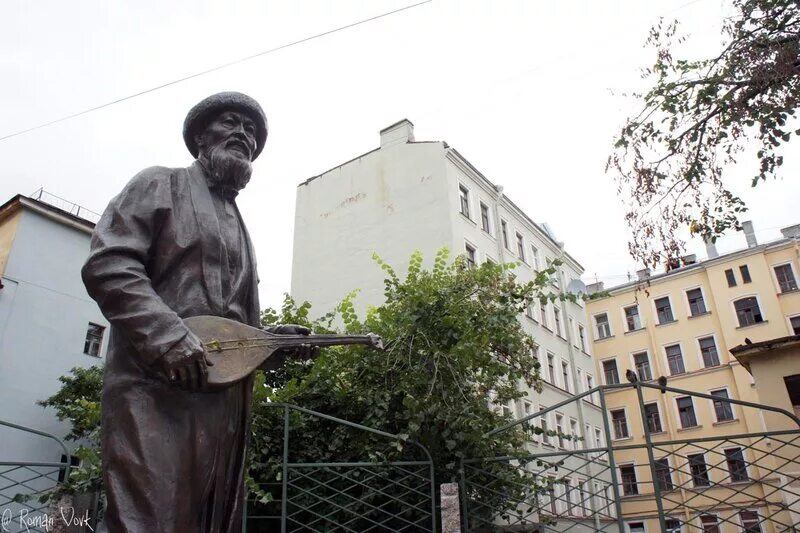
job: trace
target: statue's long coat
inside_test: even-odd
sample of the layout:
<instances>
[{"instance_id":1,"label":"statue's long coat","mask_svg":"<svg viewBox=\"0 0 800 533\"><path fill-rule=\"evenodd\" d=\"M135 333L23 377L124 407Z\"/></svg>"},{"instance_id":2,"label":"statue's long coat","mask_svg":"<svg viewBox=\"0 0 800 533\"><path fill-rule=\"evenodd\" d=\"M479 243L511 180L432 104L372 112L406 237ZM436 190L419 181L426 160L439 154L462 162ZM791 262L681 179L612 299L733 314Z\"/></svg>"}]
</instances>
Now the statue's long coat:
<instances>
[{"instance_id":1,"label":"statue's long coat","mask_svg":"<svg viewBox=\"0 0 800 533\"><path fill-rule=\"evenodd\" d=\"M225 244L202 166L196 162L187 169L150 168L138 174L108 206L94 232L89 259L83 269L85 286L111 324L102 398L102 455L108 504L106 527L112 532L163 533L228 532L241 531L244 465L252 384L252 379L218 392L190 393L167 383L156 360L188 333L180 318L201 315L225 316L254 326L259 324L255 257L243 224L242 264L223 275L222 268L228 265ZM228 307L231 275L238 276L238 285L249 292L249 297L238 313Z\"/></svg>"}]
</instances>

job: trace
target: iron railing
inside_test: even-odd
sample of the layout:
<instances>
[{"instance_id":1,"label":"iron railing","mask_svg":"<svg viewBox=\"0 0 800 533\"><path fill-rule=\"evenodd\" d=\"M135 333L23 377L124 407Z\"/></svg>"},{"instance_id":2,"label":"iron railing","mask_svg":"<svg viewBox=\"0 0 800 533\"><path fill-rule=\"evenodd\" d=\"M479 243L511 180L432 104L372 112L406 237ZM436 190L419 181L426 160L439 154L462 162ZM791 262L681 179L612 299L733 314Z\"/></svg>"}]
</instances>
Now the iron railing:
<instances>
[{"instance_id":1,"label":"iron railing","mask_svg":"<svg viewBox=\"0 0 800 533\"><path fill-rule=\"evenodd\" d=\"M777 532L800 530L800 420L793 413L770 406L649 383L636 383L601 386L487 433L487 438L521 424L538 425L548 414L590 396L599 395L605 444L601 446L592 445L589 436L568 441L579 445L559 447L555 439L551 448L540 445L520 456L472 458L462 461L461 474L462 522L465 531L607 531L718 532L722 531ZM708 402L707 415L716 414L714 401L729 405L725 420L712 423L695 438L689 436L702 426L669 428L671 403L676 397L691 398L693 409L701 409L701 402ZM773 412L788 419L789 429L768 431L764 427L763 412ZM637 399L625 406L609 405L609 394L623 389L635 390ZM623 409L627 418L616 426L623 434L613 432L608 410ZM522 482L509 489L507 469L515 470ZM750 421L746 427L759 427L760 431L740 431L742 419ZM656 414L645 406L654 403L660 404Z\"/></svg>"}]
</instances>

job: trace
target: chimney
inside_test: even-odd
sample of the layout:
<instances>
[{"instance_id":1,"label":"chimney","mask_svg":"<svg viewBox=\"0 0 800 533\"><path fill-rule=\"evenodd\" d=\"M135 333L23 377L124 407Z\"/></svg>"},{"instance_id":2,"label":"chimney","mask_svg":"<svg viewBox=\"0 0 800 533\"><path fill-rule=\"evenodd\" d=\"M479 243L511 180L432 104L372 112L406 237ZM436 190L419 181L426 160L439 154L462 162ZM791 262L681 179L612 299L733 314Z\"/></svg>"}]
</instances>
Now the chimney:
<instances>
[{"instance_id":1,"label":"chimney","mask_svg":"<svg viewBox=\"0 0 800 533\"><path fill-rule=\"evenodd\" d=\"M742 230L745 234L747 245L749 249L758 245L754 232L754 229L752 221L745 221L741 223L742 227Z\"/></svg>"},{"instance_id":2,"label":"chimney","mask_svg":"<svg viewBox=\"0 0 800 533\"><path fill-rule=\"evenodd\" d=\"M681 257L681 261L683 266L686 266L697 263L696 257L696 254L692 254Z\"/></svg>"},{"instance_id":3,"label":"chimney","mask_svg":"<svg viewBox=\"0 0 800 533\"><path fill-rule=\"evenodd\" d=\"M718 257L719 255L715 245L714 241L710 239L704 239L705 247L708 259L712 259Z\"/></svg>"},{"instance_id":4,"label":"chimney","mask_svg":"<svg viewBox=\"0 0 800 533\"><path fill-rule=\"evenodd\" d=\"M643 281L647 280L650 276L651 272L649 268L645 268L637 271L637 276L639 281Z\"/></svg>"},{"instance_id":5,"label":"chimney","mask_svg":"<svg viewBox=\"0 0 800 533\"><path fill-rule=\"evenodd\" d=\"M414 125L408 119L404 119L395 123L380 131L380 147L382 148L398 144L403 144L414 141L414 132L413 134Z\"/></svg>"},{"instance_id":6,"label":"chimney","mask_svg":"<svg viewBox=\"0 0 800 533\"><path fill-rule=\"evenodd\" d=\"M589 284L586 287L586 293L589 295L604 291L604 282L600 281L595 283Z\"/></svg>"},{"instance_id":7,"label":"chimney","mask_svg":"<svg viewBox=\"0 0 800 533\"><path fill-rule=\"evenodd\" d=\"M796 224L788 227L782 228L781 232L784 238L796 238L800 237L800 224Z\"/></svg>"}]
</instances>

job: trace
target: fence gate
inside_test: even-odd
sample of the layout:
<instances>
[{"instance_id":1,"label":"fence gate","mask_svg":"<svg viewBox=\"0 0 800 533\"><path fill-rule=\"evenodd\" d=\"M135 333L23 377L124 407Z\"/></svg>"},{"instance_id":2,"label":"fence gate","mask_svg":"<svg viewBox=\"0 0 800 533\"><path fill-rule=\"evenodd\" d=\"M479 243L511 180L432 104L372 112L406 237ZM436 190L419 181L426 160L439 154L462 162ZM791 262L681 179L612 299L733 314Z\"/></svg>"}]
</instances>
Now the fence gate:
<instances>
[{"instance_id":1,"label":"fence gate","mask_svg":"<svg viewBox=\"0 0 800 533\"><path fill-rule=\"evenodd\" d=\"M706 394L647 383L604 385L494 430L486 438L525 423L543 430L527 453L512 457L469 458L461 463L462 530L471 532L496 531L702 532L707 533L800 531L800 420L792 413L772 407L728 398L722 394ZM785 429L768 431L764 428L779 426Z\"/></svg>"},{"instance_id":2,"label":"fence gate","mask_svg":"<svg viewBox=\"0 0 800 533\"><path fill-rule=\"evenodd\" d=\"M264 503L253 497L249 499L245 527L247 533L300 531L307 532L436 532L437 518L432 459L427 450L418 444L405 440L405 448L417 458L400 461L381 461L380 449L386 446L394 446L403 441L402 437L291 405L275 404L283 419L283 460L272 468L281 470L275 481L259 483L260 489L269 494L272 500ZM292 428L308 424L323 425L331 439L363 438L372 443L376 453L371 456L345 462L332 457L330 462L294 462L305 444L298 439L292 440ZM268 465L254 465L251 471L263 473Z\"/></svg>"}]
</instances>

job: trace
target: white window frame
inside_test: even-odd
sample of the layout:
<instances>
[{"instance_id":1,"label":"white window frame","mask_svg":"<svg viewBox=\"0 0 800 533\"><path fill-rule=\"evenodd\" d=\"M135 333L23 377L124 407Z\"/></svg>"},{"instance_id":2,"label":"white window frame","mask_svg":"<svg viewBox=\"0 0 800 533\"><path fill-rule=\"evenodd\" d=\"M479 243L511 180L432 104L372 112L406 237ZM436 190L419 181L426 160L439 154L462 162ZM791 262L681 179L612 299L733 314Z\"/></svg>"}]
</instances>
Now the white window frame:
<instances>
[{"instance_id":1,"label":"white window frame","mask_svg":"<svg viewBox=\"0 0 800 533\"><path fill-rule=\"evenodd\" d=\"M606 376L605 369L603 363L607 361L614 360L617 364L617 377L620 383L622 383L622 377L620 374L620 370L618 362L616 357L610 357L599 360L600 365L600 369L602 376L602 380L605 385L614 385L606 381Z\"/></svg>"},{"instance_id":2,"label":"white window frame","mask_svg":"<svg viewBox=\"0 0 800 533\"><path fill-rule=\"evenodd\" d=\"M670 376L682 376L690 372L687 362L686 357L686 353L680 341L676 341L674 342L669 342L662 344L662 350L663 361L665 365L665 369L669 377ZM682 361L683 361L684 372L680 374L672 374L670 369L669 360L667 355L666 348L674 345L678 345L680 349Z\"/></svg>"},{"instance_id":3,"label":"white window frame","mask_svg":"<svg viewBox=\"0 0 800 533\"><path fill-rule=\"evenodd\" d=\"M480 198L478 198L478 220L477 222L480 227L481 231L486 234L495 239L494 224L493 215L492 210L490 204L485 202ZM487 231L483 229L482 219L481 206L487 207L487 213L488 223L489 227Z\"/></svg>"},{"instance_id":4,"label":"white window frame","mask_svg":"<svg viewBox=\"0 0 800 533\"><path fill-rule=\"evenodd\" d=\"M556 438L556 447L563 449L567 449L567 442L563 435L566 435L564 424L565 416L563 413L556 411L553 418L554 422L554 428L557 434L555 438ZM560 419L561 424L558 423ZM559 425L562 427L560 429Z\"/></svg>"},{"instance_id":5,"label":"white window frame","mask_svg":"<svg viewBox=\"0 0 800 533\"><path fill-rule=\"evenodd\" d=\"M559 368L560 374L559 378L563 381L564 375L564 370L566 366L567 379L571 381L572 375L572 369L569 361L563 358L560 358L560 366ZM561 383L561 388L566 391L572 393L572 386L571 382Z\"/></svg>"},{"instance_id":6,"label":"white window frame","mask_svg":"<svg viewBox=\"0 0 800 533\"><path fill-rule=\"evenodd\" d=\"M538 272L540 270L539 261L539 248L535 244L531 243L530 245L531 251L531 261L530 263L533 269Z\"/></svg>"},{"instance_id":7,"label":"white window frame","mask_svg":"<svg viewBox=\"0 0 800 533\"><path fill-rule=\"evenodd\" d=\"M651 298L651 309L656 325L665 325L672 324L678 321L676 309L672 301L670 292L664 294L658 295ZM662 323L659 319L656 304L656 300L659 300L663 298L667 298L669 302L670 307L673 320L669 322L664 322Z\"/></svg>"},{"instance_id":8,"label":"white window frame","mask_svg":"<svg viewBox=\"0 0 800 533\"><path fill-rule=\"evenodd\" d=\"M638 474L636 470L636 465L635 461L627 461L616 464L617 469L619 484L619 493L621 497L642 495L640 490L639 492L638 484L640 483ZM622 467L626 466L632 466L634 474L636 478L636 484L637 490L636 494L629 495L624 493L624 483L622 477Z\"/></svg>"},{"instance_id":9,"label":"white window frame","mask_svg":"<svg viewBox=\"0 0 800 533\"><path fill-rule=\"evenodd\" d=\"M644 404L645 406L655 404L657 408L661 430L660 432L652 433L650 434L656 434L665 433L667 430L665 426L665 421L659 400L657 399L650 401L646 401ZM643 424L646 424L646 412L642 411L642 419Z\"/></svg>"},{"instance_id":10,"label":"white window frame","mask_svg":"<svg viewBox=\"0 0 800 533\"><path fill-rule=\"evenodd\" d=\"M475 222L470 215L473 213L472 196L472 192L471 188L458 179L458 211L461 215L466 217L469 221ZM468 214L463 213L462 208L462 187L466 194L466 202Z\"/></svg>"},{"instance_id":11,"label":"white window frame","mask_svg":"<svg viewBox=\"0 0 800 533\"><path fill-rule=\"evenodd\" d=\"M612 436L612 441L622 441L630 439L633 437L633 431L632 426L630 422L629 414L626 406L623 405L618 407L608 408L608 412L610 425ZM612 411L618 411L623 409L625 416L625 421L628 435L625 437L617 437L615 429L613 423L614 423Z\"/></svg>"},{"instance_id":12,"label":"white window frame","mask_svg":"<svg viewBox=\"0 0 800 533\"><path fill-rule=\"evenodd\" d=\"M642 313L642 308L638 302L636 302L626 305L622 305L620 308L621 318L623 326L625 333L630 333L634 332L639 331L645 328L644 319ZM635 329L628 329L626 309L636 306L637 310L637 314L639 322L639 327Z\"/></svg>"},{"instance_id":13,"label":"white window frame","mask_svg":"<svg viewBox=\"0 0 800 533\"><path fill-rule=\"evenodd\" d=\"M791 323L791 319L794 318L800 318L800 313L795 313L797 314L787 315L786 318L786 324L788 329L789 335L794 335L793 331L793 327Z\"/></svg>"},{"instance_id":14,"label":"white window frame","mask_svg":"<svg viewBox=\"0 0 800 533\"><path fill-rule=\"evenodd\" d=\"M554 304L552 305L553 325L553 331L558 337L564 338L565 334L563 330L564 326L563 322L564 316L563 310L559 307Z\"/></svg>"},{"instance_id":15,"label":"white window frame","mask_svg":"<svg viewBox=\"0 0 800 533\"><path fill-rule=\"evenodd\" d=\"M610 314L607 310L603 310L592 314L592 320L594 324L593 333L593 338L597 341L613 337L614 333ZM597 317L602 314L606 315L609 333L609 335L605 337L599 337L599 328L597 320Z\"/></svg>"},{"instance_id":16,"label":"white window frame","mask_svg":"<svg viewBox=\"0 0 800 533\"><path fill-rule=\"evenodd\" d=\"M651 381L656 378L654 369L653 360L650 356L649 350L645 348L646 349L641 349L630 352L629 355L630 368L634 371L641 380L646 381ZM651 376L651 380L645 380L638 374L638 370L634 356L640 354L645 353L650 371Z\"/></svg>"},{"instance_id":17,"label":"white window frame","mask_svg":"<svg viewBox=\"0 0 800 533\"><path fill-rule=\"evenodd\" d=\"M714 400L708 398L710 413L711 413L715 423L732 423L738 420L737 412L735 404L729 403L731 409L732 417L730 420L725 420L721 421L717 419L716 412L714 405ZM716 386L711 389L707 389L706 393L712 396L712 391L726 390L727 399L733 399L729 386L727 385Z\"/></svg>"},{"instance_id":18,"label":"white window frame","mask_svg":"<svg viewBox=\"0 0 800 533\"><path fill-rule=\"evenodd\" d=\"M483 255L484 259L483 263L489 262L493 264L498 264L498 261L488 253L484 253Z\"/></svg>"},{"instance_id":19,"label":"white window frame","mask_svg":"<svg viewBox=\"0 0 800 533\"><path fill-rule=\"evenodd\" d=\"M694 400L694 398L690 395L681 395L679 396L674 396L672 399L674 410L675 419L679 429L693 429L700 428L703 426L701 419L699 415L698 404ZM692 408L693 408L696 425L694 426L685 427L682 425L679 408L677 404L678 400L682 398L688 398L692 401Z\"/></svg>"},{"instance_id":20,"label":"white window frame","mask_svg":"<svg viewBox=\"0 0 800 533\"><path fill-rule=\"evenodd\" d=\"M579 423L576 418L570 416L568 420L569 422L569 427L571 438L572 436L570 449L574 450L578 450L578 439L580 436L578 427Z\"/></svg>"},{"instance_id":21,"label":"white window frame","mask_svg":"<svg viewBox=\"0 0 800 533\"><path fill-rule=\"evenodd\" d=\"M754 512L759 519L758 525L760 530L763 532L765 528L761 527L765 522L762 517L757 508L739 508L736 513L737 520L742 531L745 531L745 526L742 520L741 513L746 511L747 512Z\"/></svg>"},{"instance_id":22,"label":"white window frame","mask_svg":"<svg viewBox=\"0 0 800 533\"><path fill-rule=\"evenodd\" d=\"M586 328L581 322L576 322L576 340L578 343L578 347L583 353L587 354L589 353L586 332ZM583 331L583 335L580 335L581 331Z\"/></svg>"},{"instance_id":23,"label":"white window frame","mask_svg":"<svg viewBox=\"0 0 800 533\"><path fill-rule=\"evenodd\" d=\"M577 390L575 392L576 395L585 392L584 381L583 383L584 378L583 375L584 373L582 368L578 367L575 370L577 386Z\"/></svg>"},{"instance_id":24,"label":"white window frame","mask_svg":"<svg viewBox=\"0 0 800 533\"><path fill-rule=\"evenodd\" d=\"M473 242L468 239L464 239L464 255L466 259L468 259L467 252L467 248L471 248L474 253L474 257L473 266L476 267L480 265L479 260L479 250L477 246Z\"/></svg>"},{"instance_id":25,"label":"white window frame","mask_svg":"<svg viewBox=\"0 0 800 533\"><path fill-rule=\"evenodd\" d=\"M527 243L524 234L518 230L515 229L514 233L515 241L516 248L515 253L522 262L527 265L529 264L527 259L526 250ZM521 250L522 256L519 255Z\"/></svg>"},{"instance_id":26,"label":"white window frame","mask_svg":"<svg viewBox=\"0 0 800 533\"><path fill-rule=\"evenodd\" d=\"M695 337L695 342L697 349L697 353L698 369L704 369L709 368L709 369L722 367L725 363L723 360L722 354L716 333L712 331L706 334L699 335ZM700 344L700 340L709 337L713 337L713 338L717 352L717 356L719 360L719 365L712 367L706 367Z\"/></svg>"},{"instance_id":27,"label":"white window frame","mask_svg":"<svg viewBox=\"0 0 800 533\"><path fill-rule=\"evenodd\" d=\"M756 293L749 293L745 294L739 295L729 300L729 305L732 313L735 329L743 329L751 327L755 327L768 322L760 296ZM739 322L738 314L735 306L735 302L751 297L756 299L756 301L763 321L742 326Z\"/></svg>"},{"instance_id":28,"label":"white window frame","mask_svg":"<svg viewBox=\"0 0 800 533\"><path fill-rule=\"evenodd\" d=\"M499 227L499 233L498 237L501 241L502 246L508 251L512 251L509 247L510 243L507 241L511 238L508 234L510 230L509 229L508 221L501 217ZM505 232L503 231L505 228Z\"/></svg>"},{"instance_id":29,"label":"white window frame","mask_svg":"<svg viewBox=\"0 0 800 533\"><path fill-rule=\"evenodd\" d=\"M556 365L557 359L555 353L548 350L546 350L545 355L545 364L544 368L546 372L548 379L544 380L552 385L558 387L559 375L560 368ZM551 357L553 362L553 372L551 377L550 370L549 365ZM549 380L552 378L553 381Z\"/></svg>"},{"instance_id":30,"label":"white window frame","mask_svg":"<svg viewBox=\"0 0 800 533\"><path fill-rule=\"evenodd\" d=\"M539 427L541 428L541 422L544 420L546 427L548 432L553 430L554 425L551 422L551 417L552 411L551 411L537 417L536 418ZM539 442L544 446L548 446L555 447L551 440L550 436L546 435L546 433L539 434ZM543 405L539 404L538 408L538 412L540 412L548 409L548 407Z\"/></svg>"},{"instance_id":31,"label":"white window frame","mask_svg":"<svg viewBox=\"0 0 800 533\"><path fill-rule=\"evenodd\" d=\"M770 269L773 281L777 294L792 293L797 292L797 289L795 290L785 292L781 290L777 275L775 268L780 266L789 265L791 271L795 281L795 283L800 289L800 278L798 278L798 274L793 261L791 260L787 260L770 265Z\"/></svg>"},{"instance_id":32,"label":"white window frame","mask_svg":"<svg viewBox=\"0 0 800 533\"><path fill-rule=\"evenodd\" d=\"M636 520L626 521L625 524L626 529L626 533L633 533L633 531L629 525L633 523L637 524L641 524L643 527L644 533L647 533L648 530L647 525L647 521L643 519L638 519ZM638 478L637 480L637 485L638 483Z\"/></svg>"},{"instance_id":33,"label":"white window frame","mask_svg":"<svg viewBox=\"0 0 800 533\"><path fill-rule=\"evenodd\" d=\"M711 312L709 308L708 301L703 285L693 285L695 286L690 286L683 289L684 302L686 314L688 318L703 316L710 314ZM688 292L695 289L699 289L704 303L705 311L703 314L697 315L692 315L691 309L688 298Z\"/></svg>"},{"instance_id":34,"label":"white window frame","mask_svg":"<svg viewBox=\"0 0 800 533\"><path fill-rule=\"evenodd\" d=\"M722 527L722 523L720 522L720 518L718 513L710 512L703 512L699 514L698 513L697 518L699 526L698 528L699 532L704 533L704 526L702 520L702 516L714 516L716 519L716 525L720 532L724 532L724 528ZM689 477L691 481L691 474Z\"/></svg>"}]
</instances>

